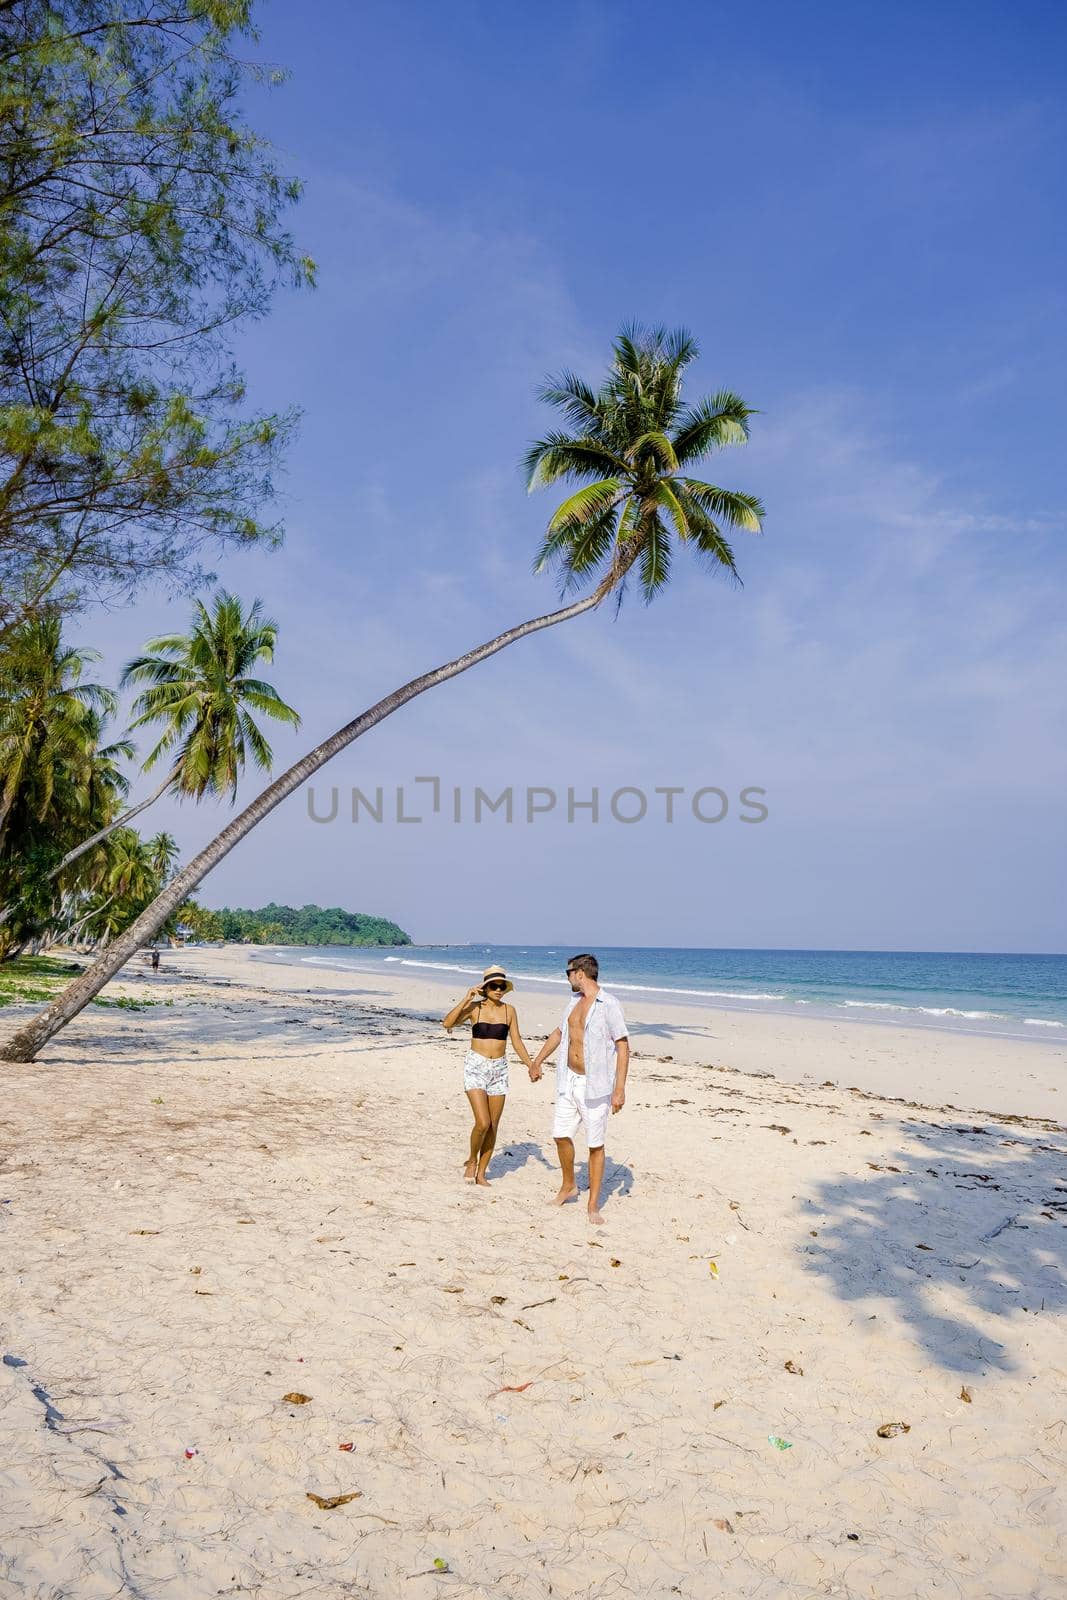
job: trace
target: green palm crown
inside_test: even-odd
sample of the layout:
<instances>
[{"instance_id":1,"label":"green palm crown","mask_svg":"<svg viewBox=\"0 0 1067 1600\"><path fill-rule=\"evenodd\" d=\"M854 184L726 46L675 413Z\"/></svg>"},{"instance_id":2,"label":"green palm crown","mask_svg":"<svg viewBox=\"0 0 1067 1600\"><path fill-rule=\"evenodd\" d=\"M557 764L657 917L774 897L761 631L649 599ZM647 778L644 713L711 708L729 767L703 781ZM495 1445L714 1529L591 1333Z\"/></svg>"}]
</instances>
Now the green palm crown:
<instances>
[{"instance_id":1,"label":"green palm crown","mask_svg":"<svg viewBox=\"0 0 1067 1600\"><path fill-rule=\"evenodd\" d=\"M582 484L554 513L535 563L536 572L552 566L560 572L565 592L598 575L603 594L615 588L620 596L628 573L635 567L646 602L651 600L670 575L673 537L690 547L714 569L726 571L739 582L734 554L725 533L731 529L760 532L764 508L757 497L722 488L689 475L690 469L715 451L748 441L750 409L735 393L724 390L690 405L683 402L682 374L699 353L695 341L685 330L643 329L634 324L618 336L607 377L596 392L570 371L546 383L538 397L560 410L572 432L552 432L533 444L524 461L529 490L564 480Z\"/></svg>"},{"instance_id":2,"label":"green palm crown","mask_svg":"<svg viewBox=\"0 0 1067 1600\"><path fill-rule=\"evenodd\" d=\"M268 682L250 674L260 661L272 662L278 625L264 616L258 599L245 613L238 597L221 590L214 598L211 610L197 600L191 633L165 636L149 641L145 653L128 664L122 673L122 685L148 684L134 701L131 729L162 722L165 731L142 765L147 772L165 755L173 761L174 791L180 796L235 795L240 772L249 759L262 770L269 770L273 751L251 713L298 727L300 718Z\"/></svg>"}]
</instances>

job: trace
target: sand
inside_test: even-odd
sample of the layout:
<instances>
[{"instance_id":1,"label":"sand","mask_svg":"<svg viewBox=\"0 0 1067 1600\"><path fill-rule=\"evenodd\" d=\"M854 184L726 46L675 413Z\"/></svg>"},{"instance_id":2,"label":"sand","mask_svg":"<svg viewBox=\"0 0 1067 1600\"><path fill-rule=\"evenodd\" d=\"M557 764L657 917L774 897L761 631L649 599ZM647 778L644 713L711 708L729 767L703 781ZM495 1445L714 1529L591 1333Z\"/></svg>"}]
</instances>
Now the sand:
<instances>
[{"instance_id":1,"label":"sand","mask_svg":"<svg viewBox=\"0 0 1067 1600\"><path fill-rule=\"evenodd\" d=\"M464 1041L434 1028L453 986L280 966L227 952L185 952L156 978L132 971L108 992L174 1001L139 1012L93 1008L30 1066L0 1067L0 1596L185 1600L224 1595L410 1597L817 1596L1061 1600L1067 1584L1067 1519L1062 1491L1067 1443L1067 1135L1056 1119L1067 1078L1062 1050L891 1028L631 1006L635 1055L627 1107L609 1128L605 1227L592 1231L581 1205L552 1210L551 1073L537 1086L515 1067L490 1190L460 1182L469 1115L460 1085ZM528 1040L554 1025L558 998L515 995ZM327 1510L307 1495L358 1497ZM5 1034L26 1011L0 1012Z\"/></svg>"}]
</instances>

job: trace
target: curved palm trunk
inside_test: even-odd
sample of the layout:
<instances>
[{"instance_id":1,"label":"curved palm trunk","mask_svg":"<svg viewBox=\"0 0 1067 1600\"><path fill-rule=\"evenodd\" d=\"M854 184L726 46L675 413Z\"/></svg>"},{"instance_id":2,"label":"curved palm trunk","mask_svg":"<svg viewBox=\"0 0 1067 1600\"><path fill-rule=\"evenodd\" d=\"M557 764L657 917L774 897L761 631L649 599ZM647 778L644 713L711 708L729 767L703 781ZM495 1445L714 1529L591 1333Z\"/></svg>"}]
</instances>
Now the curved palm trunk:
<instances>
[{"instance_id":1,"label":"curved palm trunk","mask_svg":"<svg viewBox=\"0 0 1067 1600\"><path fill-rule=\"evenodd\" d=\"M120 827L128 825L130 821L156 802L173 782L175 774L173 770L152 795L120 815L102 829L83 841L66 854L62 860L47 873L45 881L50 882L75 860ZM13 902L0 910L0 928L8 921L17 907Z\"/></svg>"},{"instance_id":2,"label":"curved palm trunk","mask_svg":"<svg viewBox=\"0 0 1067 1600\"><path fill-rule=\"evenodd\" d=\"M0 1060L31 1062L42 1047L83 1009L144 943L153 937L193 890L251 829L338 753L419 694L462 673L522 638L593 609L624 576L624 568L635 560L636 552L621 566L615 566L590 596L569 606L517 625L472 651L407 683L330 736L273 782L168 884L153 903L111 944L108 949L48 1007L17 1032L0 1053Z\"/></svg>"},{"instance_id":3,"label":"curved palm trunk","mask_svg":"<svg viewBox=\"0 0 1067 1600\"><path fill-rule=\"evenodd\" d=\"M101 905L94 907L81 918L65 931L64 937L68 939L76 939L79 931L87 921L98 915L117 898L119 891L115 890Z\"/></svg>"},{"instance_id":4,"label":"curved palm trunk","mask_svg":"<svg viewBox=\"0 0 1067 1600\"><path fill-rule=\"evenodd\" d=\"M120 827L128 825L130 821L156 802L172 784L176 775L173 769L157 789L149 797L123 813L97 832L70 850L55 867L51 869L47 875L48 882L54 878L75 860Z\"/></svg>"}]
</instances>

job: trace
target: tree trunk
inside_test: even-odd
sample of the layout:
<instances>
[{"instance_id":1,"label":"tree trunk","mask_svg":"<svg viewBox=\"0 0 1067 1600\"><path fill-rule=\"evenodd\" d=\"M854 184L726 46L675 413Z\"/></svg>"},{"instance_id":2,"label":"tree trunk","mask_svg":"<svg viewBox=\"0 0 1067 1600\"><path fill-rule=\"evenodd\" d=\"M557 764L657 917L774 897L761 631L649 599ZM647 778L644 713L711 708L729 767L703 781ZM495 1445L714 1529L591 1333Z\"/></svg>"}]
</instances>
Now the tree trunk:
<instances>
[{"instance_id":1,"label":"tree trunk","mask_svg":"<svg viewBox=\"0 0 1067 1600\"><path fill-rule=\"evenodd\" d=\"M124 826L158 800L173 783L177 773L172 770L153 794L116 818L96 833L80 843L67 853L59 863L48 872L46 881L50 881L75 860L118 828Z\"/></svg>"},{"instance_id":2,"label":"tree trunk","mask_svg":"<svg viewBox=\"0 0 1067 1600\"><path fill-rule=\"evenodd\" d=\"M84 1008L141 946L151 939L194 889L251 829L338 753L419 694L466 671L520 639L593 609L621 580L637 555L637 550L613 567L591 595L566 607L518 625L472 651L407 683L337 731L276 779L175 877L144 912L110 944L109 948L50 1005L18 1031L0 1052L0 1061L32 1062L40 1049Z\"/></svg>"},{"instance_id":3,"label":"tree trunk","mask_svg":"<svg viewBox=\"0 0 1067 1600\"><path fill-rule=\"evenodd\" d=\"M67 853L61 861L46 874L45 882L51 881L75 860L118 828L124 826L158 800L173 782L176 774L173 769L153 794L116 818L102 829L80 843ZM16 909L17 900L0 910L0 928L8 921Z\"/></svg>"}]
</instances>

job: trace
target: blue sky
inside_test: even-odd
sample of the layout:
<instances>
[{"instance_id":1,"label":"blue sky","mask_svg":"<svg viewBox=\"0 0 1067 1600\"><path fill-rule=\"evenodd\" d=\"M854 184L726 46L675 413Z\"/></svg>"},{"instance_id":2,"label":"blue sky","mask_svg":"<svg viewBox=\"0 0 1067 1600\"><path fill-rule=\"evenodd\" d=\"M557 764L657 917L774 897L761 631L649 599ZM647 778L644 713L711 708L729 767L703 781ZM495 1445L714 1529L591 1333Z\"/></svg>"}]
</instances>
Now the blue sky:
<instances>
[{"instance_id":1,"label":"blue sky","mask_svg":"<svg viewBox=\"0 0 1067 1600\"><path fill-rule=\"evenodd\" d=\"M219 562L219 576L244 596L261 595L282 628L272 679L305 716L302 732L274 738L280 764L409 677L552 605L556 591L530 564L552 497L524 495L517 462L548 417L534 397L539 378L566 365L598 378L617 328L629 319L688 325L702 344L693 391L733 387L760 410L748 448L726 452L707 475L762 495L769 509L764 536L739 538L743 590L717 582L679 553L669 593L547 632L417 702L334 763L315 786L320 797L437 774L449 788L544 785L607 797L621 785L767 789L768 821L589 823L312 824L303 792L284 804L203 886L206 903L331 902L395 917L419 939L517 942L1044 950L1067 949L1063 581L1067 18L1059 5L676 4L666 13L624 4L320 3L297 12L275 0L262 9L260 55L292 69L288 85L252 99L249 113L307 185L293 230L319 263L319 290L280 297L269 320L244 333L239 350L258 402L305 413L283 484L286 548ZM80 618L75 636L103 645L109 670L183 614L184 602L148 593L129 611ZM217 829L217 810L159 807L152 815L191 851Z\"/></svg>"}]
</instances>

